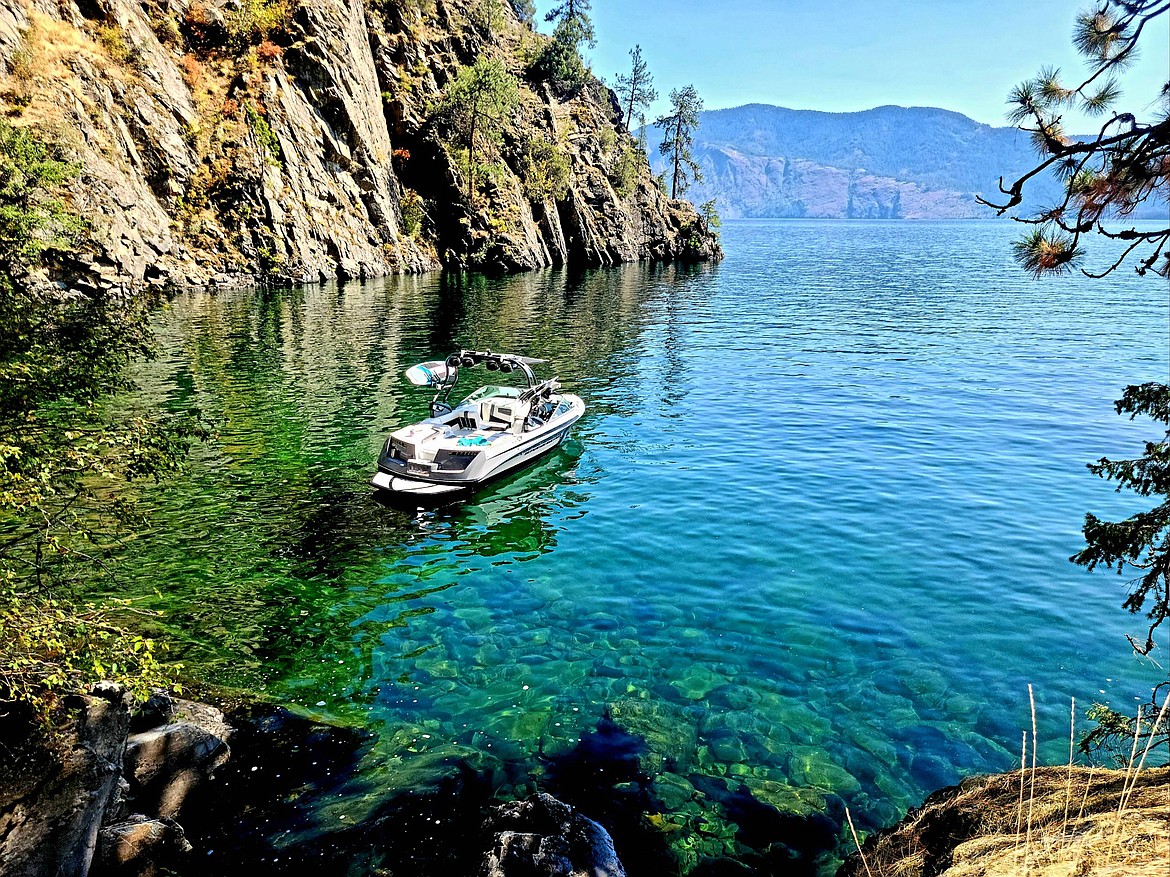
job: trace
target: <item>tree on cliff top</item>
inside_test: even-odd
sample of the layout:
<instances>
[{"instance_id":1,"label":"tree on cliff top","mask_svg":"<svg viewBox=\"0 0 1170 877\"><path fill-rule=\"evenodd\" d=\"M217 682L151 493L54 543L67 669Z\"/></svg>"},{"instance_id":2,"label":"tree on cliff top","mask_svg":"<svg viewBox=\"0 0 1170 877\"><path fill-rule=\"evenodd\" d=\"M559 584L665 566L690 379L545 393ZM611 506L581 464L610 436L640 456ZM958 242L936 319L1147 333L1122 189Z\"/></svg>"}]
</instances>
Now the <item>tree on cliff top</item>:
<instances>
[{"instance_id":1,"label":"tree on cliff top","mask_svg":"<svg viewBox=\"0 0 1170 877\"><path fill-rule=\"evenodd\" d=\"M549 11L544 18L548 22L556 22L558 28L569 25L578 37L578 42L585 41L591 48L595 41L595 34L589 13L591 9L591 0L567 0Z\"/></svg>"},{"instance_id":2,"label":"tree on cliff top","mask_svg":"<svg viewBox=\"0 0 1170 877\"><path fill-rule=\"evenodd\" d=\"M625 128L629 131L636 110L649 106L658 96L653 86L653 79L643 58L640 45L636 45L629 53L632 59L630 75L621 74L617 76L615 90L622 105L626 107Z\"/></svg>"},{"instance_id":3,"label":"tree on cliff top","mask_svg":"<svg viewBox=\"0 0 1170 877\"><path fill-rule=\"evenodd\" d=\"M548 80L561 89L575 89L581 87L588 78L588 69L580 53L580 46L584 44L591 47L595 44L595 34L589 14L591 3L586 0L569 0L552 9L546 16L546 21L555 22L554 33L533 64L532 72L538 76Z\"/></svg>"},{"instance_id":4,"label":"tree on cliff top","mask_svg":"<svg viewBox=\"0 0 1170 877\"><path fill-rule=\"evenodd\" d=\"M1063 200L1034 216L1018 218L1034 228L1013 246L1016 261L1036 276L1062 274L1079 265L1086 245L1093 239L1117 242L1121 253L1100 272L1083 271L1092 278L1112 273L1132 258L1137 274L1170 276L1170 221L1154 229L1140 229L1125 220L1140 203L1170 200L1170 82L1151 101L1140 100L1137 107L1150 109L1148 117L1114 109L1122 94L1119 77L1137 54L1140 39L1154 20L1170 12L1170 0L1104 0L1077 16L1073 42L1089 67L1080 83L1064 84L1059 71L1049 68L1013 89L1009 97L1011 121L1030 134L1041 158L1035 167L1007 186L999 182L1005 198L989 204L1001 214L1021 204L1025 188L1038 174L1053 173L1065 184ZM1119 414L1150 417L1165 429L1159 441L1147 442L1142 456L1125 460L1102 459L1088 466L1092 473L1156 502L1152 508L1113 523L1086 514L1083 532L1087 546L1070 559L1091 570L1101 565L1123 576L1129 568L1138 572L1123 606L1131 612L1144 614L1149 625L1143 637L1128 637L1135 651L1146 656L1155 649L1155 633L1170 617L1170 430L1170 385L1154 382L1127 387L1115 407ZM1133 723L1099 705L1094 716L1100 725L1084 742L1091 745L1133 734ZM1111 114L1093 138L1076 140L1067 135L1061 114L1074 107L1092 115Z\"/></svg>"},{"instance_id":5,"label":"tree on cliff top","mask_svg":"<svg viewBox=\"0 0 1170 877\"><path fill-rule=\"evenodd\" d=\"M699 114L702 110L703 103L692 84L681 89L671 90L671 112L658 118L654 124L664 132L664 138L659 148L661 154L667 157L670 165L670 198L675 199L684 194L692 182L703 182L699 166L693 156L693 132L699 125Z\"/></svg>"}]
</instances>

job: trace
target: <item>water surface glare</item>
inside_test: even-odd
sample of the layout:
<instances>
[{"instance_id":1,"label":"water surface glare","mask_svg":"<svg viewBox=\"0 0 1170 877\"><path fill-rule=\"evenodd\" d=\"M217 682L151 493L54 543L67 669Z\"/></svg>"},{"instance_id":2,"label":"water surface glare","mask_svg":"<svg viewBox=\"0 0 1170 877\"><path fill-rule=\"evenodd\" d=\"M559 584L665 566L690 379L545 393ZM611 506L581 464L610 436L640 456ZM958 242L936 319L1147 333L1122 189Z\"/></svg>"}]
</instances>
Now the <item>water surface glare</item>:
<instances>
[{"instance_id":1,"label":"water surface glare","mask_svg":"<svg viewBox=\"0 0 1170 877\"><path fill-rule=\"evenodd\" d=\"M1118 418L1111 406L1124 384L1168 378L1166 285L1121 274L1100 282L1078 277L1035 283L1009 262L1010 224L737 222L724 228L725 263L695 268L637 266L578 274L543 272L506 279L405 278L316 289L183 294L167 309L161 329L167 354L142 374L144 395L198 405L218 424L220 439L199 449L188 480L152 495L157 527L131 549L133 584L171 614L170 632L195 672L380 731L367 768L383 790L421 785L459 759L491 772L504 795L556 780L555 765L607 720L648 741L639 764L658 773L653 800L682 857L736 853L752 843L721 794L745 793L785 811L838 813L843 800L867 827L888 821L935 789L970 773L1011 768L1028 718L1027 683L1037 687L1043 759L1067 758L1068 698L1131 709L1161 673L1131 655L1122 635L1141 626L1121 609L1125 581L1070 565L1085 511L1122 515L1138 506L1085 471L1091 459L1136 453L1155 427ZM391 428L425 416L428 395L407 385L402 370L463 345L540 355L589 406L571 441L544 463L451 508L407 512L376 504L366 486L380 442ZM317 826L366 806L356 796L313 809Z\"/></svg>"}]
</instances>

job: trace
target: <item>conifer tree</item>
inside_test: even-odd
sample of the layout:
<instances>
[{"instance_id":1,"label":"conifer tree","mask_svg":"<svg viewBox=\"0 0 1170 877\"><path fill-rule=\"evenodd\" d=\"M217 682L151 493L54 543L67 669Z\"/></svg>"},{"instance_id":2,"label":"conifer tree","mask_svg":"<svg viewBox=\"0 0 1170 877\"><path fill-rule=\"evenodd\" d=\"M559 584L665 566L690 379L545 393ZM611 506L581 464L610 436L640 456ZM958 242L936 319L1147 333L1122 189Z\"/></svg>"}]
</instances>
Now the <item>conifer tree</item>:
<instances>
[{"instance_id":1,"label":"conifer tree","mask_svg":"<svg viewBox=\"0 0 1170 877\"><path fill-rule=\"evenodd\" d=\"M703 103L692 84L680 89L672 90L670 95L671 112L658 118L654 124L663 131L664 138L659 148L661 154L667 157L670 165L670 198L675 199L686 192L692 182L702 182L701 171L693 156L693 132L699 125L698 114L702 111Z\"/></svg>"},{"instance_id":2,"label":"conifer tree","mask_svg":"<svg viewBox=\"0 0 1170 877\"><path fill-rule=\"evenodd\" d=\"M1122 252L1114 263L1095 277L1110 273L1132 256L1138 258L1135 268L1140 275L1152 270L1166 277L1170 271L1170 221L1155 229L1137 229L1127 219L1141 203L1165 203L1170 187L1170 81L1155 95L1137 100L1136 112L1118 112L1115 107L1122 94L1119 76L1137 55L1140 37L1153 20L1170 11L1167 0L1102 0L1078 16L1072 41L1089 68L1080 84L1065 84L1058 68L1044 68L1036 77L1017 86L1009 96L1010 120L1030 135L1042 161L1007 187L1000 180L1000 191L1007 197L996 201L979 199L1002 214L1021 204L1026 187L1034 177L1051 171L1064 182L1064 199L1023 220L1035 228L1014 245L1016 259L1035 275L1063 273L1080 264L1087 240L1095 236L1122 242ZM1073 107L1093 117L1111 113L1091 139L1069 137L1063 117Z\"/></svg>"},{"instance_id":3,"label":"conifer tree","mask_svg":"<svg viewBox=\"0 0 1170 877\"><path fill-rule=\"evenodd\" d=\"M486 162L494 155L505 123L519 99L518 85L514 77L509 74L501 61L481 57L473 65L463 68L447 90L439 110L463 148L468 202L474 204L475 182L490 170Z\"/></svg>"},{"instance_id":4,"label":"conifer tree","mask_svg":"<svg viewBox=\"0 0 1170 877\"><path fill-rule=\"evenodd\" d=\"M653 86L653 80L646 63L643 58L640 45L636 45L629 53L632 59L630 75L618 74L616 91L622 104L626 108L625 127L629 131L636 110L646 107L657 99L657 93Z\"/></svg>"},{"instance_id":5,"label":"conifer tree","mask_svg":"<svg viewBox=\"0 0 1170 877\"><path fill-rule=\"evenodd\" d=\"M1120 77L1137 54L1141 38L1154 20L1170 12L1168 0L1101 0L1077 16L1073 44L1086 61L1087 71L1079 83L1066 84L1058 69L1046 68L1009 94L1010 120L1031 136L1041 161L1009 185L998 184L1003 197L997 201L978 199L1003 214L1021 204L1029 182L1039 174L1054 173L1064 184L1064 198L1030 217L1016 217L1034 228L1013 245L1015 259L1035 276L1060 275L1080 265L1087 245L1096 238L1119 242L1120 255L1097 274L1081 268L1089 277L1103 277L1130 261L1137 274L1170 275L1170 214L1164 207L1170 195L1170 81L1155 96L1138 98L1134 112L1119 112L1116 106L1122 95ZM1170 385L1155 382L1127 387L1115 406L1118 414L1149 417L1164 429L1160 440L1146 443L1143 455L1122 461L1103 458L1088 466L1091 472L1155 503L1121 521L1106 521L1087 513L1083 529L1086 547L1070 559L1092 570L1099 565L1123 575L1128 570L1137 571L1123 608L1144 614L1149 625L1144 636L1128 638L1136 653L1148 654L1156 648L1155 633L1170 617L1170 430ZM1099 726L1082 742L1082 748L1133 738L1134 721L1098 704L1089 713ZM1075 138L1068 135L1062 115L1074 107L1091 116L1110 114L1092 138ZM1162 204L1161 220L1155 228L1136 226L1128 219L1135 209L1144 204ZM1158 732L1147 721L1137 729L1144 737ZM1153 703L1156 713L1158 690L1170 685L1170 677L1154 690Z\"/></svg>"},{"instance_id":6,"label":"conifer tree","mask_svg":"<svg viewBox=\"0 0 1170 877\"><path fill-rule=\"evenodd\" d=\"M533 0L510 0L510 4L518 20L522 23L531 25L535 17L536 11Z\"/></svg>"},{"instance_id":7,"label":"conifer tree","mask_svg":"<svg viewBox=\"0 0 1170 877\"><path fill-rule=\"evenodd\" d=\"M549 22L555 22L554 39L559 30L566 38L574 38L573 45L575 49L582 41L593 47L595 43L595 34L589 13L591 9L591 0L566 0L546 13L545 20Z\"/></svg>"}]
</instances>

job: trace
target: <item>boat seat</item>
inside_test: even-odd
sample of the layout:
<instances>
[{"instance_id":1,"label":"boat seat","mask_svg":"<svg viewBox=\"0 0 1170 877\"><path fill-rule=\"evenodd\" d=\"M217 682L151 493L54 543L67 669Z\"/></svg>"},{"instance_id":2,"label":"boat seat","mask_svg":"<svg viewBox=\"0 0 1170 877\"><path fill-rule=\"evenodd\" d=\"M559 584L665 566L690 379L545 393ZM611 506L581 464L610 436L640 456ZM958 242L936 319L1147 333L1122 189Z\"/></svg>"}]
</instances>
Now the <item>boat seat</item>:
<instances>
[{"instance_id":1,"label":"boat seat","mask_svg":"<svg viewBox=\"0 0 1170 877\"><path fill-rule=\"evenodd\" d=\"M522 411L523 407L517 399L504 397L492 397L479 403L479 424L481 429L497 426L504 429L512 429L519 420L522 424L523 418Z\"/></svg>"}]
</instances>

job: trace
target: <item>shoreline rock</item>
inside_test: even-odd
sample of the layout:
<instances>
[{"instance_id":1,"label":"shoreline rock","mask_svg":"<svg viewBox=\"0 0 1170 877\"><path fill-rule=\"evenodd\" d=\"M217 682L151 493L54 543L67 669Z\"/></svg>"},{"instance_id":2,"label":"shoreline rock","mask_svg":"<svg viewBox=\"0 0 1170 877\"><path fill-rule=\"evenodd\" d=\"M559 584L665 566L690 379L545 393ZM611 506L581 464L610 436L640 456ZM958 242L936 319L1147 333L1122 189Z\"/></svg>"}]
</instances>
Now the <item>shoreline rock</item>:
<instances>
[{"instance_id":1,"label":"shoreline rock","mask_svg":"<svg viewBox=\"0 0 1170 877\"><path fill-rule=\"evenodd\" d=\"M4 718L4 737L12 742L11 755L0 767L0 856L6 877L85 877L90 874L149 877L160 868L173 866L192 849L178 821L190 791L211 780L214 771L231 756L227 741L231 733L220 710L158 693L136 717L139 730L131 734L132 717L127 697L122 687L102 682L88 695L71 699L66 708L74 718L55 740L29 736L27 720L10 714ZM146 715L166 724L154 724Z\"/></svg>"},{"instance_id":2,"label":"shoreline rock","mask_svg":"<svg viewBox=\"0 0 1170 877\"><path fill-rule=\"evenodd\" d=\"M904 877L973 877L977 875L1026 873L1049 874L1164 874L1170 845L1170 766L1146 768L1135 777L1122 770L1057 766L1036 769L1034 788L1031 771L971 777L934 793L896 825L867 836L860 851L847 858L835 877L866 877L870 874ZM1128 781L1133 783L1123 814L1119 805ZM1109 870L1108 865L1123 862L1125 871Z\"/></svg>"}]
</instances>

